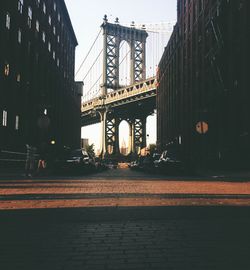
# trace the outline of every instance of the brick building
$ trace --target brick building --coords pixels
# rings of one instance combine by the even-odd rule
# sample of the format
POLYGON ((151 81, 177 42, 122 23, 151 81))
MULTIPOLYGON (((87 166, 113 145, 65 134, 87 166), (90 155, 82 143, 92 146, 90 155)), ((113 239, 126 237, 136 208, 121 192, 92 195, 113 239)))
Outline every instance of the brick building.
POLYGON ((0 150, 23 151, 27 142, 36 146, 43 142, 49 143, 53 140, 58 146, 80 147, 80 103, 81 91, 74 81, 75 49, 77 42, 64 0, 0 0, 0 7, 0 116, 0 150))
POLYGON ((250 2, 246 0, 177 0, 177 22, 159 65, 159 83, 157 101, 157 145, 159 150, 165 149, 169 143, 173 143, 182 149, 183 157, 189 160, 209 165, 247 165, 250 157, 250 111, 249 72, 248 65, 250 58, 250 41, 249 37, 250 21, 249 17, 250 11, 250 2))

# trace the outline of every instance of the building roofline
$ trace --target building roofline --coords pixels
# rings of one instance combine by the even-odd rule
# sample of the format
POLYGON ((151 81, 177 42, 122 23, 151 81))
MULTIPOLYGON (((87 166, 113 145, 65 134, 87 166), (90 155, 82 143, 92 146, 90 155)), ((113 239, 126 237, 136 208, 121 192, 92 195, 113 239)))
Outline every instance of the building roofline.
POLYGON ((67 21, 68 20, 70 28, 73 38, 75 42, 75 47, 76 45, 77 47, 78 43, 74 30, 70 17, 67 7, 64 0, 61 1, 61 2, 64 9, 65 11, 67 21))

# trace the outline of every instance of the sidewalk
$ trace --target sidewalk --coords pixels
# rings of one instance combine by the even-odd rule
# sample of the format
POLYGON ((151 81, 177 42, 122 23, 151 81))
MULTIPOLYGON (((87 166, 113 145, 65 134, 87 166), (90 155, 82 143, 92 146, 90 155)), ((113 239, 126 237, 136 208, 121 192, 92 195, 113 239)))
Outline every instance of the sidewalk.
POLYGON ((242 270, 250 269, 249 252, 249 242, 248 238, 250 222, 249 209, 236 207, 204 208, 194 207, 190 208, 158 207, 138 207, 128 208, 115 207, 108 208, 42 209, 38 210, 4 211, 0 212, 0 234, 1 242, 0 269, 73 270, 164 270, 168 269, 183 270, 209 270, 213 269, 242 270))
POLYGON ((14 168, 0 168, 0 180, 18 179, 22 179, 26 178, 25 173, 25 169, 18 168, 12 169, 14 168))
POLYGON ((202 169, 197 169, 196 172, 198 177, 201 178, 205 178, 217 180, 221 180, 240 181, 250 181, 250 169, 240 170, 230 170, 202 169))
MULTIPOLYGON (((216 181, 216 180, 221 181, 219 180, 226 181, 250 181, 250 170, 223 170, 201 169, 197 169, 195 175, 189 175, 185 176, 181 175, 180 176, 176 175, 173 176, 169 175, 159 175, 160 178, 164 179, 164 178, 168 179, 172 178, 176 180, 186 178, 196 180, 194 179, 200 180, 202 179, 216 181)), ((6 169, 0 168, 0 180, 16 180, 28 179, 30 178, 25 175, 25 170, 23 169, 6 169)), ((52 178, 65 177, 61 175, 57 175, 53 174, 54 175, 46 174, 38 174, 40 175, 35 175, 30 179, 43 178, 52 178)), ((67 175, 67 179, 71 176, 67 175)), ((155 176, 151 175, 153 179, 155 176)), ((92 174, 92 176, 94 175, 96 174, 92 174)), ((85 176, 87 175, 82 175, 85 176)))
POLYGON ((31 177, 26 176, 25 169, 19 169, 21 168, 15 169, 6 169, 0 168, 0 180, 14 180, 31 179, 49 177, 53 177, 50 175, 46 174, 35 174, 31 177))

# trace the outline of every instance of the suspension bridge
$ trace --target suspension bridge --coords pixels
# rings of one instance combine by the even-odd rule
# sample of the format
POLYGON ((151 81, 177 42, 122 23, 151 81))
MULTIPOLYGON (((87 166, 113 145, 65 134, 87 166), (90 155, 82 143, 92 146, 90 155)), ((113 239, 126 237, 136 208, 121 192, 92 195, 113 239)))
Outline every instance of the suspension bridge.
POLYGON ((119 156, 119 125, 121 121, 126 120, 129 126, 129 152, 132 156, 138 154, 140 150, 146 146, 146 117, 154 113, 155 107, 157 83, 156 75, 157 71, 157 66, 173 29, 174 22, 162 23, 136 24, 134 23, 121 25, 117 17, 114 23, 110 23, 105 15, 99 32, 96 37, 87 54, 76 72, 76 76, 81 77, 84 85, 82 104, 81 126, 85 126, 96 123, 102 122, 102 156, 119 156))

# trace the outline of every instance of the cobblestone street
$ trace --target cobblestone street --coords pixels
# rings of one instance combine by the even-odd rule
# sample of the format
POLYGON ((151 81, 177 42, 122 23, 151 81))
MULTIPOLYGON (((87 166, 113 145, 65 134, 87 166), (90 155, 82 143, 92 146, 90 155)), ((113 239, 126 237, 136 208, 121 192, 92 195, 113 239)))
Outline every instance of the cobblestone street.
POLYGON ((233 181, 207 180, 187 179, 184 177, 178 177, 167 178, 163 176, 152 175, 126 169, 119 169, 117 170, 109 170, 98 174, 50 179, 48 178, 41 179, 5 180, 0 180, 0 209, 17 209, 40 208, 90 207, 115 206, 146 206, 201 205, 229 205, 250 206, 250 182, 233 181))
POLYGON ((249 269, 250 263, 248 256, 250 248, 249 239, 250 214, 249 209, 250 201, 249 182, 187 179, 179 179, 175 178, 167 180, 161 176, 146 175, 128 170, 110 170, 99 174, 94 175, 47 179, 0 180, 0 237, 1 241, 0 260, 0 269, 153 269, 249 269))

